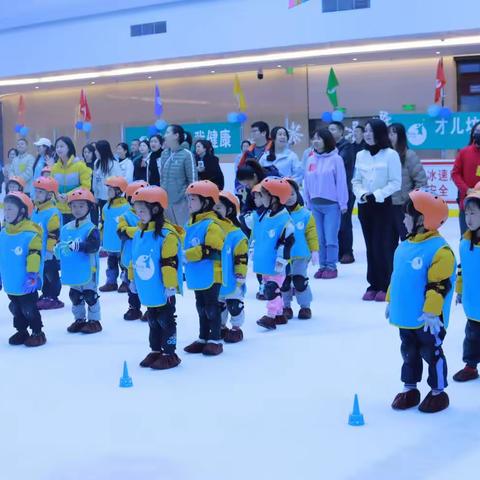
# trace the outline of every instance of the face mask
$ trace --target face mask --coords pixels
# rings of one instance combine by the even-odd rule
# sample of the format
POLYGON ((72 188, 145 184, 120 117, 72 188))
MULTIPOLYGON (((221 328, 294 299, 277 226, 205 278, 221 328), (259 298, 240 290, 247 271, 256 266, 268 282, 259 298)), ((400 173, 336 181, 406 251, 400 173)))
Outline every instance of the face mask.
POLYGON ((475 144, 480 146, 480 133, 476 132, 478 133, 474 133, 473 138, 474 145, 475 144))

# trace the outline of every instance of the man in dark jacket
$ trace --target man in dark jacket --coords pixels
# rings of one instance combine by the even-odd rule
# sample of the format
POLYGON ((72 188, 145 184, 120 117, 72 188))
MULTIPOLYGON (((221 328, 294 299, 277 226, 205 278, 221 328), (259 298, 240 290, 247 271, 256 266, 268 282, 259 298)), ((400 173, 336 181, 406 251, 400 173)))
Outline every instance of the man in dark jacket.
POLYGON ((339 154, 343 159, 345 168, 349 195, 348 207, 347 212, 342 215, 341 224, 339 234, 339 261, 343 264, 349 264, 355 261, 353 253, 353 236, 352 215, 355 198, 352 188, 352 181, 355 165, 355 153, 352 144, 344 138, 345 126, 340 122, 334 121, 329 124, 329 129, 333 136, 336 142, 336 146, 339 154))

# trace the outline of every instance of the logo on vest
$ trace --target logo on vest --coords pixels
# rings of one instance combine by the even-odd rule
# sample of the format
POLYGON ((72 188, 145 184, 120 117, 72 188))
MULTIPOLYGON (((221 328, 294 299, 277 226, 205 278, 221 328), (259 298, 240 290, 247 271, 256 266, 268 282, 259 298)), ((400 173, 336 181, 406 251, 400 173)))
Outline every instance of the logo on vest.
POLYGON ((409 263, 411 263, 411 267, 415 270, 419 270, 422 269, 423 265, 423 261, 422 257, 416 257, 409 263))
POLYGON ((23 248, 19 246, 17 246, 13 251, 15 255, 20 256, 23 254, 23 248))
POLYGON ((268 231, 268 235, 270 238, 274 238, 276 233, 274 229, 272 229, 268 231))
POLYGON ((304 223, 305 222, 300 221, 296 224, 296 228, 299 230, 303 230, 305 226, 304 223))
POLYGON ((155 267, 153 262, 151 256, 147 255, 140 255, 137 259, 135 263, 135 270, 140 279, 144 281, 147 281, 152 278, 155 272, 155 267))
POLYGON ((195 247, 199 245, 200 245, 200 239, 197 237, 193 237, 190 242, 193 247, 195 247))

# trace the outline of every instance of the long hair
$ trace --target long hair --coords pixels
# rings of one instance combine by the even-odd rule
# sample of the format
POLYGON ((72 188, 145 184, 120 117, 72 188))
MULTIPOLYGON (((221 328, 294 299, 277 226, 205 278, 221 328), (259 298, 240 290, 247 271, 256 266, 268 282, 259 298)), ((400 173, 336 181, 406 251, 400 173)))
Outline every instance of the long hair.
POLYGON ((117 144, 117 148, 119 145, 125 152, 126 150, 126 157, 124 158, 128 158, 130 155, 129 147, 127 143, 123 142, 121 142, 117 144))
POLYGON ((91 144, 89 143, 84 146, 82 150, 82 157, 85 163, 87 164, 87 162, 85 158, 84 151, 87 150, 92 153, 92 162, 90 163, 94 163, 95 161, 95 147, 91 144))
POLYGON ((285 127, 277 126, 272 129, 271 134, 271 141, 272 139, 271 145, 269 151, 269 155, 267 156, 267 160, 272 162, 276 159, 275 148, 275 141, 278 134, 280 130, 284 130, 288 141, 290 138, 288 131, 285 127))
POLYGON ((399 155, 401 160, 402 166, 405 162, 408 146, 406 132, 404 125, 400 123, 392 123, 388 128, 388 132, 392 131, 397 134, 397 142, 395 146, 395 149, 399 155))
POLYGON ((267 176, 263 168, 255 159, 250 159, 245 162, 245 165, 237 170, 237 181, 248 180, 253 180, 256 175, 258 183, 260 182, 267 176))
POLYGON ((241 224, 237 216, 236 208, 234 204, 224 197, 220 197, 220 201, 224 204, 227 210, 226 217, 229 220, 236 226, 239 228, 242 228, 241 224))
POLYGON ((95 163, 95 168, 100 168, 100 169, 104 175, 108 174, 111 165, 114 161, 114 156, 110 144, 107 140, 100 140, 96 142, 96 149, 98 152, 100 157, 95 163))
POLYGON ((68 158, 72 157, 72 156, 76 157, 76 150, 73 142, 71 138, 67 136, 60 136, 55 142, 55 151, 59 141, 61 141, 67 145, 67 152, 68 158))
POLYGON ((472 145, 474 143, 474 139, 473 139, 475 131, 476 128, 480 125, 480 121, 478 122, 476 122, 471 129, 470 134, 469 141, 469 145, 472 145))
MULTIPOLYGON (((151 204, 146 202, 147 207, 150 211, 152 217, 151 220, 155 223, 154 234, 154 238, 157 238, 162 235, 162 230, 164 226, 165 222, 165 218, 164 211, 163 207, 158 203, 151 204), (158 212, 154 213, 153 209, 156 205, 158 208, 158 212)), ((140 232, 140 236, 143 237, 143 234, 148 226, 149 225, 145 225, 140 232)))
POLYGON ((373 131, 373 133, 375 144, 379 149, 391 148, 392 146, 388 136, 388 130, 387 126, 385 122, 379 119, 372 119, 368 121, 367 120, 366 125, 370 125, 373 131))

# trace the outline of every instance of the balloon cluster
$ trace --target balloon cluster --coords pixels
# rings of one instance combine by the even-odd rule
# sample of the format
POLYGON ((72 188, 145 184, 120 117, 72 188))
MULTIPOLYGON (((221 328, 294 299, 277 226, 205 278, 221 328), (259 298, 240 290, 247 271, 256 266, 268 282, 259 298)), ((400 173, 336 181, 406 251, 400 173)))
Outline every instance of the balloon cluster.
POLYGON ((344 113, 340 110, 336 110, 332 112, 328 111, 323 112, 321 116, 322 121, 326 123, 329 123, 333 121, 342 122, 344 118, 344 113))
POLYGON ((157 119, 154 124, 148 127, 148 132, 149 136, 151 136, 159 133, 163 131, 167 128, 168 124, 165 120, 161 119, 157 119))
POLYGON ((453 115, 452 111, 450 108, 441 106, 436 104, 433 104, 428 107, 427 111, 428 115, 432 118, 439 118, 447 120, 453 115))
POLYGON ((22 124, 16 124, 15 127, 15 133, 17 133, 24 137, 28 135, 29 131, 29 128, 26 126, 22 124))
POLYGON ((75 128, 86 133, 88 133, 90 132, 92 128, 92 124, 89 122, 77 121, 75 125, 75 128))
POLYGON ((244 112, 231 112, 227 114, 227 119, 229 123, 245 123, 248 118, 247 114, 244 112))

